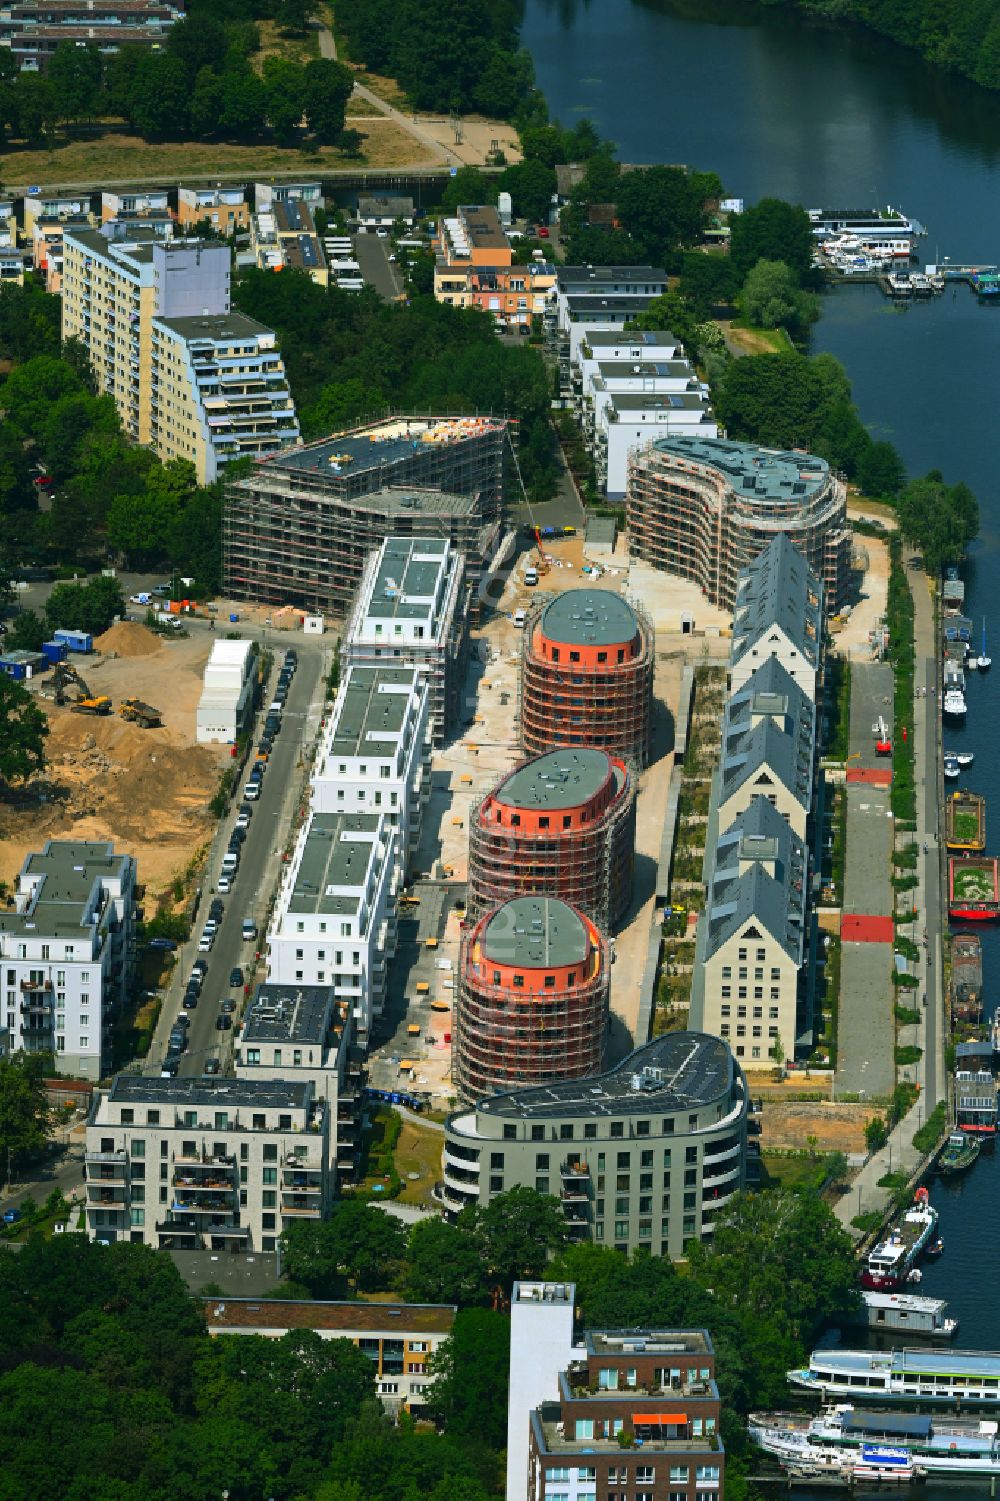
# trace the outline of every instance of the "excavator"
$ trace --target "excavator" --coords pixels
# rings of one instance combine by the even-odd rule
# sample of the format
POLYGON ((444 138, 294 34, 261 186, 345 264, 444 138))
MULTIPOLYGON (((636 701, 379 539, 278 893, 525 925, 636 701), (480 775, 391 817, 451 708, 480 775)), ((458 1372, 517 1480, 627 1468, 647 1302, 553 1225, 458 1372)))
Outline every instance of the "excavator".
POLYGON ((45 687, 39 691, 45 696, 52 698, 57 705, 63 706, 68 703, 72 712, 102 716, 112 713, 112 700, 106 695, 94 695, 80 674, 68 663, 58 663, 45 687))
POLYGON ((138 699, 132 698, 125 698, 120 705, 119 713, 124 720, 132 722, 145 729, 160 727, 162 723, 161 711, 138 699))

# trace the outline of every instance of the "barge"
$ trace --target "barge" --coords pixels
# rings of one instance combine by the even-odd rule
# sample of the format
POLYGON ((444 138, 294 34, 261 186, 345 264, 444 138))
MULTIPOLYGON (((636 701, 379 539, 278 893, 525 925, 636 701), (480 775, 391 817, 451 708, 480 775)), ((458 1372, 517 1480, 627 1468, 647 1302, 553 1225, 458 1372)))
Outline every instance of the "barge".
POLYGON ((995 921, 1000 915, 1000 862, 996 857, 963 855, 949 857, 948 903, 949 917, 955 921, 995 921))
POLYGON ((977 933, 959 933, 953 936, 951 947, 951 1007, 953 1019, 963 1021, 978 1021, 982 1012, 982 941, 977 933))
POLYGON ((986 848, 986 805, 984 796, 964 790, 958 790, 947 797, 945 809, 945 841, 949 850, 979 853, 986 848))

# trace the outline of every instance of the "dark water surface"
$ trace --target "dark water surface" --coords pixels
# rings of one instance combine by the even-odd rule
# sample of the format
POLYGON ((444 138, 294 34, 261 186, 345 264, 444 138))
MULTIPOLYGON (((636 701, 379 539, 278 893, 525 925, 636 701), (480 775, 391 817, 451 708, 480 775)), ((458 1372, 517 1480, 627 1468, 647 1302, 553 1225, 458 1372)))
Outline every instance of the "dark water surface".
MULTIPOLYGON (((685 163, 721 174, 727 193, 752 200, 770 193, 816 207, 866 208, 891 202, 927 227, 919 258, 1000 261, 1000 97, 934 72, 910 54, 861 31, 824 29, 732 0, 528 0, 524 38, 551 111, 566 124, 588 114, 626 161, 685 163)), ((912 474, 939 467, 949 481, 966 480, 981 500, 982 534, 966 573, 970 613, 989 620, 993 673, 969 678, 969 722, 945 741, 976 752, 965 784, 990 796, 987 848, 1000 853, 1000 500, 997 493, 1000 308, 980 307, 965 287, 910 309, 891 308, 876 288, 839 289, 827 296, 812 347, 834 353, 846 365, 861 413, 875 435, 893 440, 912 474)), ((946 1248, 939 1263, 926 1267, 922 1293, 946 1297, 961 1323, 958 1345, 1000 1350, 1000 1149, 987 1148, 969 1175, 952 1185, 931 1184, 946 1248)), ((988 1013, 1000 994, 1000 932, 986 932, 984 965, 988 1013)), ((985 1491, 984 1485, 947 1486, 944 1495, 985 1491)))

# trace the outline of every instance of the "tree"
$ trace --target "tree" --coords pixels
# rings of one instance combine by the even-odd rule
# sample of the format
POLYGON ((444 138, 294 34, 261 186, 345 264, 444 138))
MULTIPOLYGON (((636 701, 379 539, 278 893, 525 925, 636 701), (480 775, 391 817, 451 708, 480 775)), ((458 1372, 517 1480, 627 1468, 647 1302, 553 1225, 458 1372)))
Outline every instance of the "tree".
POLYGON ((565 1222, 558 1199, 524 1186, 518 1186, 497 1196, 486 1205, 463 1210, 458 1219, 459 1228, 470 1230, 474 1234, 486 1271, 508 1287, 517 1277, 538 1276, 545 1266, 549 1253, 561 1249, 566 1239, 565 1222))
POLYGON ((61 583, 54 587, 45 606, 46 621, 50 630, 62 628, 83 630, 93 635, 99 635, 109 627, 116 616, 125 614, 125 602, 121 587, 116 579, 99 576, 84 584, 61 583))
MULTIPOLYGON (((6 1172, 8 1164, 15 1166, 42 1152, 46 1145, 50 1111, 42 1080, 28 1068, 22 1054, 0 1060, 0 1171, 6 1172)), ((2 687, 0 682, 0 712, 4 709, 2 687)), ((0 725, 0 742, 5 731, 0 725)), ((3 753, 0 743, 0 757, 3 753)))
POLYGON ((918 547, 923 555, 925 566, 930 573, 937 574, 945 565, 960 562, 979 529, 979 508, 975 496, 964 482, 948 487, 939 471, 931 471, 926 477, 909 482, 896 501, 900 528, 904 536, 918 547))
POLYGON ((78 375, 59 357, 47 355, 37 355, 16 367, 9 375, 3 387, 3 406, 7 422, 11 423, 25 437, 39 442, 51 410, 57 401, 68 395, 86 394, 83 384, 78 375))
POLYGON ((800 283, 810 273, 814 248, 814 240, 808 215, 803 208, 776 198, 764 198, 755 205, 732 217, 730 221, 730 255, 741 282, 759 260, 781 261, 790 268, 800 283))
POLYGON ((25 687, 5 674, 0 674, 0 779, 7 783, 22 782, 45 767, 44 740, 49 733, 47 718, 25 687))
POLYGON ((474 205, 495 204, 499 188, 498 179, 489 177, 477 167, 460 167, 446 184, 442 196, 442 208, 453 214, 460 205, 474 205))
POLYGON ((456 1316, 451 1335, 442 1343, 429 1362, 429 1371, 434 1378, 426 1393, 429 1408, 443 1423, 451 1437, 479 1440, 499 1449, 505 1443, 509 1361, 510 1325, 507 1316, 487 1309, 460 1309, 456 1316))
POLYGON ((277 15, 278 21, 285 31, 300 34, 305 33, 314 8, 313 0, 278 0, 277 7, 277 15))
POLYGON ((199 70, 194 82, 190 108, 190 124, 192 135, 201 138, 213 135, 217 129, 222 106, 222 84, 220 78, 211 68, 206 66, 199 70))
POLYGON ((249 68, 244 67, 237 70, 227 70, 222 79, 221 104, 219 125, 222 132, 239 140, 248 140, 260 135, 263 129, 266 113, 266 98, 263 83, 249 68))
POLYGON ((711 318, 719 306, 730 305, 738 289, 738 279, 729 256, 694 251, 683 254, 681 266, 680 293, 690 305, 694 316, 700 319, 711 318))
POLYGON ((485 1301, 487 1290, 482 1259, 474 1237, 456 1226, 435 1218, 418 1222, 411 1231, 408 1251, 407 1296, 416 1302, 451 1303, 468 1306, 485 1301))
POLYGON ((20 74, 12 94, 14 130, 32 144, 40 142, 53 130, 60 113, 58 101, 54 89, 47 78, 39 74, 29 72, 20 74))
POLYGON ((402 1224, 382 1211, 359 1200, 345 1199, 336 1204, 328 1221, 320 1224, 293 1224, 285 1236, 287 1271, 291 1278, 304 1284, 318 1297, 336 1297, 343 1293, 345 1275, 354 1278, 358 1287, 367 1291, 389 1285, 405 1252, 406 1232, 402 1224))
POLYGON ((885 1121, 880 1117, 873 1117, 866 1124, 864 1130, 866 1145, 869 1154, 873 1154, 881 1150, 888 1138, 888 1132, 885 1121))
POLYGON ((527 160, 506 169, 501 178, 501 189, 511 193, 514 215, 533 221, 547 222, 552 198, 555 191, 555 173, 540 162, 527 160))
POLYGON ((37 503, 30 467, 23 439, 15 426, 10 422, 0 425, 0 513, 7 516, 16 511, 37 509, 37 503))
POLYGON ((90 119, 96 115, 103 78, 103 66, 101 54, 96 45, 77 46, 73 41, 58 44, 47 66, 45 76, 53 92, 60 117, 68 122, 90 119))
POLYGON ((145 52, 136 69, 132 91, 130 117, 138 132, 147 138, 158 139, 184 138, 188 134, 191 85, 183 61, 172 53, 151 51, 145 52))
POLYGON ((757 327, 769 329, 780 327, 800 333, 819 316, 818 298, 800 289, 796 275, 784 262, 759 259, 748 272, 740 298, 741 308, 747 321, 757 327))
POLYGON ((42 620, 32 609, 20 611, 11 625, 6 641, 9 648, 39 652, 47 636, 42 620))
POLYGON ((798 447, 815 452, 852 477, 870 439, 852 403, 849 383, 840 362, 828 354, 809 357, 793 354, 749 356, 731 361, 717 389, 717 409, 733 437, 780 448, 798 447))
POLYGON ((695 244, 704 232, 706 202, 721 192, 721 185, 713 175, 690 173, 682 168, 655 166, 623 174, 619 180, 616 197, 618 218, 645 255, 655 260, 670 260, 678 246, 695 244))
POLYGON ((349 69, 339 62, 321 58, 311 60, 304 68, 304 106, 309 127, 318 141, 329 144, 335 141, 344 129, 347 104, 353 91, 354 79, 349 69))
POLYGON ((167 49, 182 62, 190 85, 194 83, 205 69, 216 74, 221 73, 226 63, 228 44, 226 28, 218 18, 202 10, 183 17, 167 32, 167 49))
POLYGON ((906 481, 905 468, 898 452, 892 444, 886 441, 873 441, 859 463, 857 479, 861 491, 869 497, 888 499, 896 498, 906 481))
POLYGON ((264 65, 264 85, 267 117, 273 132, 279 140, 290 140, 301 122, 304 110, 305 94, 304 69, 295 63, 275 57, 268 57, 264 65))

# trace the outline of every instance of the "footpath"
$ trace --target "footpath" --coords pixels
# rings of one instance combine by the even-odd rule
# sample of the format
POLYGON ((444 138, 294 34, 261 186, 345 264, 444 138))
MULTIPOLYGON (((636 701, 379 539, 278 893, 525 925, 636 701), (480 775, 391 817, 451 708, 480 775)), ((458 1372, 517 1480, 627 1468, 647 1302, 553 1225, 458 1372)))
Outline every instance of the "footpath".
POLYGON ((926 972, 926 1008, 920 1002, 923 986, 913 993, 922 1018, 918 1026, 902 1031, 900 1040, 921 1046, 922 1055, 917 1064, 900 1072, 918 1085, 919 1095, 908 1113, 891 1132, 884 1147, 868 1159, 850 1190, 834 1208, 838 1219, 857 1237, 861 1234, 850 1224, 855 1215, 888 1211, 895 1190, 879 1187, 879 1180, 891 1173, 914 1177, 925 1165, 926 1157, 913 1146, 913 1137, 948 1090, 944 1054, 947 1031, 943 977, 942 870, 943 851, 939 839, 939 769, 938 665, 933 597, 923 569, 907 571, 915 608, 915 650, 914 697, 910 730, 913 737, 917 807, 918 886, 913 893, 921 951, 920 965, 926 972), (929 961, 923 957, 925 936, 929 961))

